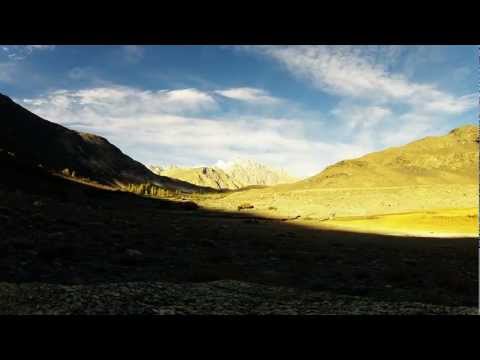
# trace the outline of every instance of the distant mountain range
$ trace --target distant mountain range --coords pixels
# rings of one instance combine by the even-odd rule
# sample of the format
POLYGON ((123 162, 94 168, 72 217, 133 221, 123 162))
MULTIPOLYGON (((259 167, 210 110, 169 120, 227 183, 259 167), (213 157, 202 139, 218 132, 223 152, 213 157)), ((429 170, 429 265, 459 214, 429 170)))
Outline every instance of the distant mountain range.
POLYGON ((278 170, 250 159, 240 159, 229 162, 218 162, 215 166, 207 167, 200 167, 158 166, 152 165, 148 167, 152 172, 158 175, 166 176, 184 181, 197 185, 210 187, 221 190, 234 190, 252 186, 268 186, 286 183, 291 183, 298 180, 283 170, 278 170))
MULTIPOLYGON (((6 96, 0 94, 0 150, 8 154, 12 154, 23 163, 59 174, 64 173, 113 187, 123 188, 139 184, 152 184, 165 189, 189 192, 200 192, 229 189, 233 190, 254 186, 269 186, 288 183, 284 189, 367 187, 379 187, 413 185, 459 184, 478 184, 479 148, 479 126, 468 125, 452 130, 448 135, 425 138, 400 147, 396 147, 369 154, 356 159, 338 162, 313 177, 299 181, 282 170, 274 169, 252 160, 236 160, 228 163, 220 162, 210 167, 165 167, 153 166, 147 167, 131 158, 103 137, 75 131, 43 119, 20 106, 6 96)), ((8 173, 2 173, 2 177, 7 177, 8 173)))

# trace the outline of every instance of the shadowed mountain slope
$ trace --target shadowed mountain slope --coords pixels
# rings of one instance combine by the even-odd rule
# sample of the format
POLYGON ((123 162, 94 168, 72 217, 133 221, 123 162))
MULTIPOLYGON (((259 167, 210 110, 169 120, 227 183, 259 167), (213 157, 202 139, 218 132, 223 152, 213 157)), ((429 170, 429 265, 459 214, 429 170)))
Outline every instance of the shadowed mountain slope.
POLYGON ((58 124, 48 121, 34 114, 17 104, 6 96, 0 94, 0 149, 13 153, 17 157, 36 165, 40 165, 53 172, 60 172, 67 168, 71 172, 75 172, 76 176, 89 179, 99 183, 116 187, 131 184, 151 183, 165 188, 186 191, 202 191, 206 190, 188 183, 153 174, 145 166, 129 157, 103 137, 71 130, 58 124))

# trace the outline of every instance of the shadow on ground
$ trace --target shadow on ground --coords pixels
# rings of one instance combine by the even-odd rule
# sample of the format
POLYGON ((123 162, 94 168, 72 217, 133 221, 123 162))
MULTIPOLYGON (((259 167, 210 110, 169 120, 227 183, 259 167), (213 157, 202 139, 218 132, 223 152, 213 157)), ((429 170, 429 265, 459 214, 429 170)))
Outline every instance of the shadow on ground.
POLYGON ((447 305, 478 306, 478 270, 477 241, 473 239, 441 239, 402 237, 320 230, 298 225, 293 221, 277 221, 256 219, 242 212, 229 213, 190 208, 175 202, 145 198, 126 193, 101 190, 48 175, 41 169, 28 168, 13 161, 2 163, 2 177, 0 184, 0 282, 37 282, 61 284, 93 284, 134 281, 201 282, 227 279, 313 290, 324 290, 390 301, 411 301, 447 305))

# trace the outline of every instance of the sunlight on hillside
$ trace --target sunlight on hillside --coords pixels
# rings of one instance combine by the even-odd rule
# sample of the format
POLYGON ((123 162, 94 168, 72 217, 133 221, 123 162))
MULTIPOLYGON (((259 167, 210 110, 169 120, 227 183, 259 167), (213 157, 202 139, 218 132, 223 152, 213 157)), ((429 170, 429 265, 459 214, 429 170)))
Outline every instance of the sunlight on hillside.
POLYGON ((478 217, 478 208, 472 208, 470 209, 450 209, 434 211, 416 212, 400 214, 383 215, 363 217, 348 217, 335 219, 327 222, 326 226, 364 232, 371 232, 402 235, 406 234, 418 236, 451 237, 457 236, 462 237, 477 237, 479 232, 478 217))

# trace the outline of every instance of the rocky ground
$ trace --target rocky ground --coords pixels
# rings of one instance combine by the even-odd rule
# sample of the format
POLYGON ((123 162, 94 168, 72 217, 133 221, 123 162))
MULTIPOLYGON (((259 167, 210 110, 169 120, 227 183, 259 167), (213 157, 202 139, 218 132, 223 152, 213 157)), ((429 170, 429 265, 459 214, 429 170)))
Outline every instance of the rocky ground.
POLYGON ((308 217, 313 220, 323 219, 331 214, 338 216, 362 216, 442 209, 455 209, 478 208, 478 184, 474 185, 425 185, 370 188, 342 188, 324 189, 320 188, 304 189, 297 189, 291 185, 286 185, 214 195, 199 196, 197 201, 209 208, 221 211, 236 211, 238 204, 249 203, 255 206, 251 213, 273 217, 293 217, 299 215, 304 218, 308 217))
POLYGON ((324 292, 310 292, 287 288, 267 286, 242 282, 225 280, 205 283, 187 283, 181 284, 154 282, 126 283, 116 283, 97 285, 82 285, 72 286, 45 284, 16 284, 0 283, 0 314, 42 315, 100 315, 117 314, 156 315, 341 315, 478 315, 478 309, 470 307, 451 307, 409 302, 385 302, 359 297, 341 295, 324 292))
MULTIPOLYGON (((146 298, 157 291, 157 299, 149 309, 162 309, 161 300, 167 292, 190 294, 200 302, 213 305, 186 308, 185 312, 208 313, 219 311, 223 303, 226 312, 244 313, 250 311, 303 312, 315 308, 320 301, 309 300, 300 304, 291 292, 313 299, 319 292, 331 302, 328 307, 318 307, 317 312, 357 313, 377 305, 384 311, 398 312, 410 303, 422 303, 431 305, 411 305, 428 313, 464 311, 466 306, 471 313, 478 305, 478 247, 476 239, 447 239, 399 237, 320 230, 290 221, 255 218, 241 211, 226 212, 201 209, 193 210, 180 204, 123 193, 86 188, 82 184, 70 183, 62 179, 50 185, 54 191, 24 188, 0 187, 0 283, 0 305, 0 313, 32 313, 37 303, 43 311, 82 311, 77 308, 65 309, 62 292, 70 287, 77 296, 85 296, 81 303, 85 312, 90 311, 89 304, 97 296, 104 309, 109 306, 102 294, 118 290, 121 294, 118 304, 111 298, 113 312, 122 313, 116 306, 134 306, 126 312, 140 312, 146 298), (242 295, 238 303, 218 289, 216 281, 252 288, 259 294, 255 301, 242 295), (275 294, 285 293, 289 300, 278 300, 280 295, 263 297, 271 286, 275 294), (356 295, 357 305, 347 306, 343 300, 356 295), (128 294, 140 294, 136 303, 128 294)), ((169 305, 189 303, 188 297, 175 297, 169 305)))

